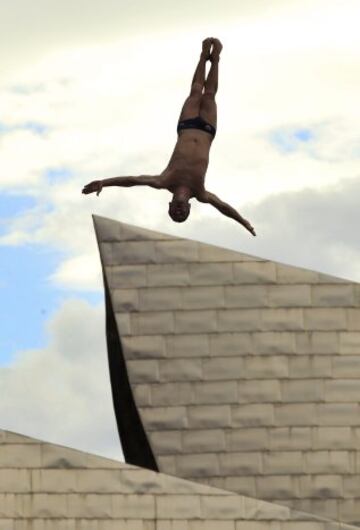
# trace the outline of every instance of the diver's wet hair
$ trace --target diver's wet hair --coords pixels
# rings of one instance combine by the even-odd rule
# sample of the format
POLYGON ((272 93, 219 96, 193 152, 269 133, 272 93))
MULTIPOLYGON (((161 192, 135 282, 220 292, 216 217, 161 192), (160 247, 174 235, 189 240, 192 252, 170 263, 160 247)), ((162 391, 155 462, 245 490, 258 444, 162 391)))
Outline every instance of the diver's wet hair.
POLYGON ((173 221, 180 223, 185 221, 188 217, 190 213, 190 209, 191 207, 190 203, 183 203, 181 209, 182 210, 179 214, 177 210, 177 205, 176 207, 172 201, 170 204, 169 202, 169 210, 168 212, 173 221))

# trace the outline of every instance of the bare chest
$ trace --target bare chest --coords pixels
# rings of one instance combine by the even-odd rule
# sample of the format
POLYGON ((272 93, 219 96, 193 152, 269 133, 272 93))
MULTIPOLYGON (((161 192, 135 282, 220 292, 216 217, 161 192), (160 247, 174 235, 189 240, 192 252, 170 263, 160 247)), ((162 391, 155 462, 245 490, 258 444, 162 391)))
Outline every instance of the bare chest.
POLYGON ((167 183, 166 187, 170 192, 174 193, 179 187, 183 187, 187 188, 190 192, 192 197, 198 196, 204 189, 205 174, 200 174, 190 173, 184 170, 179 171, 175 170, 171 170, 168 174, 167 183))
POLYGON ((202 133, 198 134, 198 131, 191 132, 189 131, 184 131, 179 137, 168 164, 168 169, 172 171, 178 178, 182 175, 188 175, 188 179, 200 180, 204 179, 207 169, 209 161, 209 152, 211 143, 208 139, 206 133, 202 133))

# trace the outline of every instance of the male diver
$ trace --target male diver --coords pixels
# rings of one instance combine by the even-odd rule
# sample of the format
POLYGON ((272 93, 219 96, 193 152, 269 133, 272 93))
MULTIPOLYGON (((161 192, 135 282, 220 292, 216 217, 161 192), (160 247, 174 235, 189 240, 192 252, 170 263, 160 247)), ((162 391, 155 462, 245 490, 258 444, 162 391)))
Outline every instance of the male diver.
POLYGON ((184 222, 190 214, 190 199, 194 198, 203 203, 209 203, 225 215, 240 223, 255 236, 255 231, 249 222, 245 219, 232 207, 204 188, 204 182, 209 160, 209 153, 211 145, 216 133, 217 117, 217 108, 215 97, 218 87, 218 66, 222 45, 219 39, 213 38, 208 38, 203 41, 201 55, 193 77, 190 93, 182 108, 177 128, 178 138, 173 152, 166 168, 160 175, 152 176, 125 176, 93 181, 86 185, 81 192, 85 194, 96 192, 97 196, 105 186, 120 186, 127 187, 143 185, 158 189, 166 189, 174 195, 169 205, 169 215, 175 222, 184 222), (209 59, 211 66, 205 80, 206 68, 206 63, 209 59))

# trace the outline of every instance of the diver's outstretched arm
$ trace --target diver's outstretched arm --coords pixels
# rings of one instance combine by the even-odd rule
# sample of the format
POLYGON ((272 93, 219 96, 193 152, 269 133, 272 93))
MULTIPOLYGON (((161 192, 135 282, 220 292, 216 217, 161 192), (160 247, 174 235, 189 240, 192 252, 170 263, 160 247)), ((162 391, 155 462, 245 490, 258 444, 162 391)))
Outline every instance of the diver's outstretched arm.
POLYGON ((249 222, 245 219, 232 207, 228 204, 222 201, 221 199, 211 192, 206 191, 198 197, 199 202, 209 203, 217 209, 223 214, 233 219, 243 225, 248 231, 252 233, 252 235, 256 236, 255 230, 249 222))
POLYGON ((104 187, 113 186, 131 187, 132 186, 149 186, 158 189, 162 188, 161 183, 160 176, 152 176, 143 175, 135 177, 133 176, 119 177, 109 178, 101 180, 95 180, 84 186, 82 193, 89 194, 95 192, 98 196, 104 187))

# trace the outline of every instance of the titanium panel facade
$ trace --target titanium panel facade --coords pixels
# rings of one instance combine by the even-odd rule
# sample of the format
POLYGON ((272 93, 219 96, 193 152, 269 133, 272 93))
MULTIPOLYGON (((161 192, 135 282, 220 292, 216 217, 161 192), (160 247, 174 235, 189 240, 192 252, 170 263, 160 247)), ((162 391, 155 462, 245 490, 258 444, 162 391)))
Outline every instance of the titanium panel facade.
MULTIPOLYGON (((117 333, 121 349, 109 348, 110 360, 121 355, 143 431, 143 445, 154 459, 139 465, 235 493, 282 504, 300 510, 350 523, 360 524, 360 286, 356 283, 197 242, 146 230, 100 217, 94 217, 95 226, 108 296, 107 313, 112 322, 107 335, 117 333)), ((117 416, 119 422, 126 411, 119 401, 117 416)), ((136 454, 131 461, 137 463, 136 454)))

